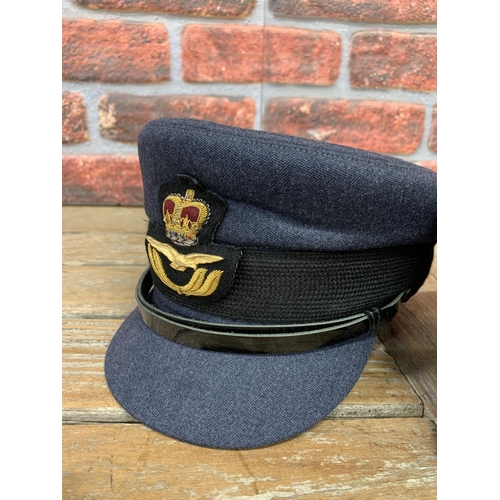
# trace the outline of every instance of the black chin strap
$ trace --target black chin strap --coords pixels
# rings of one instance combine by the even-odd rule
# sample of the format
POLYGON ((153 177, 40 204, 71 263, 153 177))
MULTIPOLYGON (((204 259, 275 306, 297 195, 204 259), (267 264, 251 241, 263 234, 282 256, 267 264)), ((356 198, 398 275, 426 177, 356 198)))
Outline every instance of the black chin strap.
POLYGON ((197 321, 165 312, 152 305, 148 298, 153 285, 150 269, 148 269, 140 279, 136 288, 136 298, 144 323, 156 333, 181 344, 191 347, 210 350, 267 354, 287 354, 313 350, 334 343, 346 340, 377 329, 382 323, 390 321, 397 312, 399 304, 406 291, 402 292, 389 304, 381 308, 374 308, 359 314, 327 322, 304 324, 280 325, 273 324, 269 325, 256 324, 250 325, 237 325, 197 321))

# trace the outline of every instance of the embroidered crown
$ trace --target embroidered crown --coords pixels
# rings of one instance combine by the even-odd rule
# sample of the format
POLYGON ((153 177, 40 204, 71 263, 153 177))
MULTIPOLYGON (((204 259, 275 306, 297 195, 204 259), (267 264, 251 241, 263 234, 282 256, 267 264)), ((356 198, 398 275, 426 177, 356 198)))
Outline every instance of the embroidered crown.
POLYGON ((187 189, 184 196, 177 194, 171 194, 163 201, 163 219, 165 223, 165 228, 166 234, 174 243, 184 246, 190 246, 197 244, 197 234, 209 216, 209 206, 201 200, 194 200, 195 191, 191 189, 187 189))

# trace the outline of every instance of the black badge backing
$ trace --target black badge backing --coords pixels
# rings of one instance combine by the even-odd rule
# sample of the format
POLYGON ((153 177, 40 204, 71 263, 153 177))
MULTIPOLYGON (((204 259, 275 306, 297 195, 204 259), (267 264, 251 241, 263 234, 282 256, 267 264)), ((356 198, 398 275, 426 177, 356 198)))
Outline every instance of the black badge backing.
POLYGON ((159 207, 164 223, 161 227, 150 225, 146 236, 146 249, 152 270, 153 282, 166 296, 174 301, 182 296, 182 303, 205 304, 220 300, 228 294, 231 288, 238 263, 241 256, 241 249, 233 246, 213 243, 214 234, 225 214, 227 209, 225 201, 213 192, 207 190, 193 178, 185 175, 178 175, 178 182, 164 184, 159 191, 159 207))

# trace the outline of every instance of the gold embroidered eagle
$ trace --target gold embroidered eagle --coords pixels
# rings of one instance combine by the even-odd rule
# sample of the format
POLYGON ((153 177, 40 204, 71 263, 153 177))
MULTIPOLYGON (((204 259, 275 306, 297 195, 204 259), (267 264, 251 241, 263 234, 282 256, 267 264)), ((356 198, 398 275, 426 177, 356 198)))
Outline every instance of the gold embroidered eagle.
POLYGON ((189 268, 196 270, 199 264, 204 264, 216 262, 223 260, 225 258, 215 255, 196 253, 186 254, 186 255, 179 253, 173 246, 158 241, 150 236, 146 236, 146 239, 151 246, 168 258, 171 263, 170 265, 174 270, 183 271, 189 268))

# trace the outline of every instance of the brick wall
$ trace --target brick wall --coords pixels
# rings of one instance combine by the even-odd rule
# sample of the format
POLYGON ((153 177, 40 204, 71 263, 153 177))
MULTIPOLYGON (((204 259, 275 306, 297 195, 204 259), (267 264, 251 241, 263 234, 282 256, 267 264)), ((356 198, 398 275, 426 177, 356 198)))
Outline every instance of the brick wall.
POLYGON ((63 199, 64 203, 142 205, 142 189, 137 156, 136 140, 141 127, 149 120, 164 116, 201 118, 235 126, 266 130, 352 146, 397 156, 436 170, 437 137, 436 76, 436 0, 226 0, 63 0, 63 93, 62 97, 63 199))

